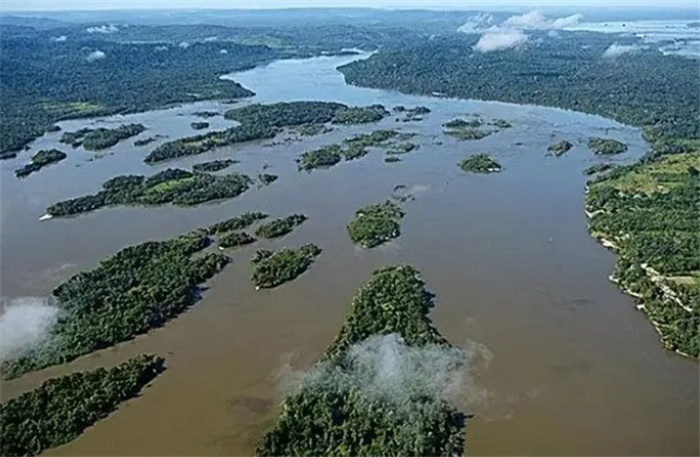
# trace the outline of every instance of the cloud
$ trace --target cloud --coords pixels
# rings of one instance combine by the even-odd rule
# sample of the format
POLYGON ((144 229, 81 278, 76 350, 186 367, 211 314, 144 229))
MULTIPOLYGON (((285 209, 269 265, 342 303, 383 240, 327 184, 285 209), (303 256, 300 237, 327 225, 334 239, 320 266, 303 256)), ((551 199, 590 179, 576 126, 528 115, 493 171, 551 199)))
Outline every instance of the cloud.
POLYGON ((625 54, 638 52, 645 48, 644 46, 634 45, 620 45, 616 43, 608 47, 603 54, 603 58, 615 58, 625 54))
POLYGON ((528 37, 522 30, 512 29, 503 29, 495 27, 484 33, 474 47, 475 50, 483 53, 488 52, 516 48, 524 44, 528 41, 528 37))
POLYGON ((57 321, 59 316, 59 308, 50 305, 48 299, 33 297, 24 297, 11 300, 0 316, 0 362, 13 358, 20 357, 47 340, 51 329, 57 321))
POLYGON ((479 13, 472 16, 461 26, 457 30, 458 32, 467 33, 479 33, 489 28, 494 25, 494 19, 493 15, 486 13, 479 13))
POLYGON ((162 45, 160 46, 156 46, 154 49, 155 52, 160 52, 167 51, 169 48, 166 46, 162 45))
POLYGON ((118 32, 119 28, 115 26, 110 24, 111 25, 107 25, 88 27, 86 30, 87 33, 99 33, 106 34, 118 32))
POLYGON ((183 49, 186 49, 190 47, 190 43, 183 41, 184 42, 180 42, 178 46, 183 49))
POLYGON ((218 40, 218 36, 210 36, 203 39, 204 42, 213 42, 218 40))
POLYGON ((228 51, 226 49, 222 49, 218 52, 220 52, 220 54, 228 54, 228 51))
POLYGON ((67 36, 63 35, 61 36, 56 37, 52 37, 51 36, 50 41, 55 42, 63 42, 67 41, 67 36))
POLYGON ((105 53, 99 50, 96 50, 89 54, 87 58, 85 59, 89 62, 92 62, 103 59, 107 56, 106 55, 105 53))
POLYGON ((556 30, 574 26, 579 23, 583 16, 578 14, 552 19, 545 16, 537 10, 533 10, 522 15, 511 16, 504 21, 501 25, 501 27, 524 30, 556 30))

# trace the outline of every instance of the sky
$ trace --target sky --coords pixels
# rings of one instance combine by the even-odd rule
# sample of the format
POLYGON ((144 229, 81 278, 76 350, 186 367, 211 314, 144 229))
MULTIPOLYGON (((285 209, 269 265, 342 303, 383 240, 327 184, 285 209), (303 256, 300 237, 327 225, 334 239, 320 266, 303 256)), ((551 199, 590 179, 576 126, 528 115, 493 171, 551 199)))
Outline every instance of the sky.
POLYGON ((515 6, 521 8, 571 7, 596 8, 637 7, 673 9, 687 8, 695 10, 698 6, 698 0, 605 0, 433 0, 225 0, 0 0, 0 10, 4 12, 17 11, 101 10, 118 9, 124 10, 137 9, 188 9, 192 8, 203 9, 211 8, 224 9, 247 9, 309 7, 364 7, 387 8, 476 9, 489 10, 515 6))

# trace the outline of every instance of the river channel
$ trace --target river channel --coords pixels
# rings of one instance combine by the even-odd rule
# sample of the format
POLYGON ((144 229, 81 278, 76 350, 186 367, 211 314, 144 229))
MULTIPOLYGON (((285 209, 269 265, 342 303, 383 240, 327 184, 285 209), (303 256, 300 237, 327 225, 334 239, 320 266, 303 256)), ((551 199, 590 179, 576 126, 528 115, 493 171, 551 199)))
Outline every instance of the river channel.
MULTIPOLYGON (((119 346, 2 384, 3 396, 15 395, 49 377, 81 369, 113 365, 138 353, 151 352, 166 356, 168 369, 150 388, 69 444, 47 451, 46 455, 251 455, 257 440, 274 422, 289 372, 309 367, 338 332, 355 290, 380 266, 406 262, 418 268, 437 301, 431 317, 448 340, 473 351, 473 379, 465 381, 460 409, 476 415, 467 428, 467 455, 698 455, 698 364, 663 350, 653 328, 629 297, 608 280, 615 256, 588 235, 584 210, 585 167, 600 161, 585 145, 589 136, 613 137, 629 144, 629 152, 613 160, 632 161, 648 150, 639 130, 603 118, 543 107, 413 96, 346 85, 336 67, 355 58, 346 56, 281 61, 229 76, 258 94, 238 104, 300 100, 336 100, 350 105, 427 106, 433 111, 422 121, 402 123, 394 115, 376 124, 343 128, 299 141, 234 146, 152 167, 141 161, 160 142, 197 133, 190 128, 196 111, 229 109, 232 105, 204 102, 132 115, 60 122, 64 132, 82 127, 140 122, 150 129, 137 138, 159 134, 169 137, 139 148, 130 139, 110 149, 104 157, 57 143, 61 133, 48 133, 31 144, 31 150, 1 164, 2 203, 2 297, 46 296, 62 281, 130 244, 171 237, 251 209, 281 216, 301 211, 310 219, 286 238, 233 252, 233 262, 211 282, 201 302, 163 328, 119 346), (190 208, 109 208, 72 218, 37 221, 47 206, 59 200, 96 192, 104 180, 120 174, 151 173, 172 166, 187 168, 198 162, 229 157, 242 161, 230 169, 256 175, 266 163, 279 181, 225 202, 190 208), (301 152, 381 127, 415 133, 420 148, 393 164, 384 162, 382 150, 373 150, 367 157, 309 173, 297 171, 295 159, 301 152), (375 250, 361 250, 352 244, 344 228, 359 206, 385 200, 399 183, 407 186, 416 199, 406 203, 401 238, 375 250), (270 291, 254 291, 248 259, 255 248, 299 245, 310 241, 325 249, 312 268, 297 280, 270 291), (485 119, 504 118, 514 126, 480 140, 462 142, 442 134, 442 123, 466 113, 478 113, 485 119), (68 159, 21 180, 12 175, 35 151, 53 147, 68 151, 68 159), (503 172, 487 176, 465 174, 456 165, 467 153, 489 151, 504 167, 503 172), (561 139, 568 139, 576 146, 560 159, 546 155, 548 145, 561 139)), ((221 117, 213 117, 210 130, 232 125, 221 117)))

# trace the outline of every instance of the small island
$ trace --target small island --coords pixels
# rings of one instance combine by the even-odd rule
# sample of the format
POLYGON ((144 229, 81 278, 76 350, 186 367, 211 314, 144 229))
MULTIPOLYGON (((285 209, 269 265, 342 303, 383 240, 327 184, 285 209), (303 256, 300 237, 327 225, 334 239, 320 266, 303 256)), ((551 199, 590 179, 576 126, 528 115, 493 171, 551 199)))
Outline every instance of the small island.
POLYGON ((343 160, 349 161, 361 158, 369 153, 368 147, 377 147, 385 145, 387 141, 398 136, 399 132, 395 130, 377 130, 367 134, 359 134, 350 138, 345 139, 342 144, 333 144, 322 147, 318 149, 302 153, 297 160, 299 171, 309 171, 321 168, 329 168, 338 164, 343 160))
POLYGON ((602 163, 598 164, 595 164, 586 168, 583 173, 586 175, 594 175, 592 174, 600 173, 616 168, 617 166, 616 164, 608 163, 602 163))
POLYGON ((225 169, 234 164, 239 162, 235 160, 231 159, 224 159, 198 163, 193 165, 192 168, 193 172, 198 173, 211 173, 219 171, 225 169))
POLYGON ((383 203, 366 205, 357 210, 353 219, 347 226, 348 233, 351 239, 354 243, 366 248, 373 248, 390 240, 396 238, 400 235, 400 229, 399 220, 405 215, 397 204, 389 200, 383 203))
POLYGON ((418 148, 417 144, 410 142, 406 142, 404 143, 400 143, 393 146, 385 153, 388 155, 400 155, 409 153, 414 150, 418 148))
POLYGON ((376 104, 366 107, 348 107, 341 109, 336 112, 332 123, 337 124, 358 124, 378 122, 390 114, 383 105, 376 104))
POLYGON ((613 139, 609 139, 593 137, 589 139, 588 143, 588 147, 597 155, 611 155, 620 154, 626 152, 628 148, 626 144, 620 141, 613 139))
POLYGON ((506 120, 504 119, 496 119, 490 123, 490 125, 503 129, 511 128, 512 124, 506 120))
POLYGON ((193 112, 192 115, 202 118, 209 118, 218 116, 223 115, 219 112, 215 111, 196 111, 198 112, 193 112))
POLYGON ((20 178, 24 178, 34 172, 38 171, 42 168, 48 165, 59 162, 67 158, 66 153, 56 149, 52 149, 48 150, 41 150, 31 157, 31 162, 15 171, 15 175, 20 178))
POLYGON ((99 128, 95 129, 89 128, 85 128, 72 132, 64 132, 60 140, 61 143, 69 144, 75 148, 82 146, 86 150, 95 151, 105 149, 113 146, 121 141, 132 137, 138 135, 146 130, 146 127, 141 124, 132 123, 111 129, 107 128, 99 128))
POLYGON ((459 166, 462 170, 475 173, 489 173, 500 172, 502 169, 501 165, 489 155, 485 153, 480 153, 468 157, 462 160, 459 164, 459 166))
POLYGON ((210 126, 209 122, 200 121, 198 122, 192 122, 190 125, 193 129, 198 130, 206 129, 210 126))
POLYGON ((334 130, 330 127, 323 124, 304 124, 295 128, 294 131, 298 134, 302 136, 313 136, 328 133, 334 130))
POLYGON ((150 136, 152 137, 147 137, 147 138, 134 141, 134 146, 139 147, 141 147, 149 144, 153 142, 157 141, 158 137, 156 136, 150 136))
POLYGON ((258 237, 269 239, 274 238, 278 238, 292 232, 294 228, 300 225, 308 219, 304 214, 293 214, 286 217, 273 220, 258 227, 255 233, 258 237))
POLYGON ((269 217, 266 213, 260 212, 248 212, 217 223, 207 228, 206 232, 210 235, 216 235, 224 232, 242 230, 247 228, 257 222, 265 219, 269 217))
POLYGON ((0 454, 4 456, 28 456, 37 455, 47 449, 65 444, 75 439, 87 428, 116 411, 122 402, 137 396, 144 387, 165 370, 163 358, 151 355, 141 355, 126 361, 113 368, 78 372, 46 380, 38 387, 22 394, 3 403, 0 410, 0 454))
POLYGON ((147 177, 142 175, 124 175, 109 179, 103 183, 103 189, 96 194, 79 197, 56 203, 47 208, 47 214, 54 217, 66 216, 89 212, 102 207, 118 205, 161 205, 170 203, 182 206, 190 206, 212 201, 237 197, 248 189, 253 180, 246 175, 237 173, 220 176, 203 173, 193 173, 180 169, 168 169, 147 177))
POLYGON ((251 244, 257 241, 254 237, 244 232, 238 232, 234 231, 221 236, 218 241, 219 247, 223 249, 230 248, 239 247, 251 244))
POLYGON ((318 149, 302 153, 297 160, 299 170, 309 171, 320 168, 329 168, 341 162, 343 155, 343 150, 341 146, 337 144, 332 144, 318 149))
POLYGON ((278 178, 278 176, 273 174, 264 173, 260 173, 257 177, 258 181, 262 186, 266 186, 271 184, 275 182, 278 178))
POLYGON ((562 140, 553 144, 548 147, 548 151, 555 155, 557 157, 561 156, 570 150, 573 146, 573 144, 567 140, 562 140))
POLYGON ((394 155, 390 155, 384 158, 384 162, 389 163, 396 163, 401 161, 401 158, 394 155))
POLYGON ((257 289, 264 288, 274 288, 286 282, 292 281, 305 272, 313 263, 316 257, 321 254, 322 249, 314 244, 307 244, 295 249, 283 248, 273 252, 265 250, 257 251, 253 258, 254 269, 252 279, 257 289))

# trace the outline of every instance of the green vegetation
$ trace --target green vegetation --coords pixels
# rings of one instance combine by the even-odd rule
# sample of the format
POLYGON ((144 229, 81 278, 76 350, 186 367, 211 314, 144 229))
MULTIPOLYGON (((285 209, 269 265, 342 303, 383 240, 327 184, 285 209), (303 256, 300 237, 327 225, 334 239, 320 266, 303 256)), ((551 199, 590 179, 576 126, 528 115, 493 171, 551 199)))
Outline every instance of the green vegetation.
POLYGON ((498 172, 502 169, 501 165, 486 153, 480 153, 468 157, 462 160, 459 164, 460 168, 465 171, 477 173, 489 173, 498 172))
POLYGON ((279 177, 277 175, 265 173, 260 173, 262 174, 258 174, 257 178, 260 184, 264 186, 269 185, 276 181, 279 177))
POLYGON ((573 144, 567 140, 562 140, 553 144, 548 147, 548 151, 552 153, 557 157, 561 156, 570 150, 573 146, 573 144))
POLYGON ((583 173, 586 175, 591 175, 599 173, 613 169, 617 167, 617 165, 609 163, 601 163, 599 164, 595 164, 586 168, 583 173))
POLYGON ((313 244, 307 244, 295 249, 282 248, 274 252, 266 251, 259 251, 253 259, 254 269, 252 279, 257 288, 271 288, 276 287, 284 283, 295 279, 306 271, 311 266, 315 258, 323 251, 319 247, 313 244))
POLYGON ((45 166, 53 163, 57 163, 67 158, 67 155, 62 151, 55 149, 51 149, 49 150, 40 150, 31 158, 31 162, 15 171, 15 176, 22 178, 27 176, 34 172, 38 171, 45 166))
POLYGON ((210 173, 219 171, 224 169, 238 162, 238 161, 231 159, 226 159, 222 160, 217 160, 195 164, 192 168, 193 172, 198 173, 210 173))
POLYGON ((269 222, 259 226, 255 233, 259 237, 268 239, 281 237, 291 232, 296 227, 300 225, 308 219, 304 214, 293 214, 283 218, 275 219, 269 222))
POLYGON ((633 165, 618 167, 590 182, 586 200, 592 234, 614 248, 618 255, 614 278, 626 290, 638 297, 643 310, 654 324, 667 348, 696 357, 700 356, 700 262, 699 247, 700 219, 697 214, 700 203, 700 173, 696 168, 700 162, 700 152, 687 152, 646 159, 633 165))
POLYGON ((27 372, 70 361, 80 356, 124 342, 158 327, 183 312, 197 301, 199 294, 198 285, 212 277, 226 265, 228 258, 221 253, 215 252, 194 256, 209 245, 210 239, 200 230, 166 241, 150 241, 125 248, 102 262, 93 270, 76 274, 53 290, 53 294, 61 310, 58 320, 45 340, 20 357, 2 362, 2 373, 7 378, 14 378, 27 372))
POLYGON ((332 122, 336 124, 359 124, 377 122, 390 114, 385 108, 384 106, 378 104, 365 107, 346 107, 337 111, 332 122))
POLYGON ((222 114, 216 111, 196 111, 198 112, 193 112, 192 115, 203 118, 209 118, 219 116, 222 114))
POLYGON ((408 109, 402 106, 398 106, 394 108, 395 113, 396 112, 404 113, 404 118, 401 120, 404 122, 419 121, 423 120, 423 116, 431 112, 429 108, 422 106, 418 106, 414 108, 408 109))
POLYGON ((366 148, 380 146, 398 135, 397 130, 377 130, 368 134, 360 134, 344 140, 342 145, 336 144, 327 145, 315 150, 303 152, 297 160, 299 170, 310 171, 319 168, 328 168, 338 164, 344 159, 348 161, 360 158, 368 154, 369 150, 366 148))
POLYGON ((390 149, 387 152, 388 155, 399 155, 406 154, 416 149, 417 149, 418 145, 414 143, 408 142, 400 143, 395 145, 390 149))
POLYGON ((240 215, 220 222, 208 227, 207 232, 210 235, 214 235, 226 232, 246 229, 258 221, 266 219, 269 216, 265 213, 259 212, 248 212, 240 215))
POLYGON ((347 109, 347 106, 339 103, 312 101, 299 101, 297 102, 285 102, 270 104, 255 104, 227 111, 224 115, 225 119, 235 120, 243 124, 249 124, 273 127, 283 127, 302 126, 310 124, 323 124, 333 121, 339 111, 347 109))
POLYGON ((65 132, 62 136, 60 142, 72 145, 74 148, 82 146, 85 150, 90 150, 95 151, 111 147, 123 140, 130 138, 139 134, 147 129, 141 124, 127 124, 113 129, 105 128, 96 128, 98 129, 85 128, 72 132, 65 132))
POLYGON ((588 142, 588 146, 595 154, 600 155, 611 155, 618 154, 626 152, 628 148, 626 144, 614 139, 590 138, 588 142))
POLYGON ((384 162, 389 163, 396 163, 401 161, 401 158, 400 158, 396 156, 388 156, 384 158, 384 162))
POLYGON ((477 115, 470 120, 466 120, 461 118, 457 118, 447 122, 443 126, 449 129, 458 129, 473 128, 475 129, 480 127, 484 124, 478 115, 477 115))
POLYGON ((305 124, 298 126, 295 130, 299 135, 304 136, 313 136, 321 134, 327 133, 333 130, 333 129, 323 124, 305 124))
POLYGON ((362 207, 357 210, 353 219, 347 226, 348 232, 353 243, 358 244, 366 248, 372 248, 390 240, 396 238, 400 235, 400 229, 399 220, 405 215, 398 205, 388 199, 383 203, 367 205, 362 207))
POLYGON ((96 194, 79 197, 56 203, 47 208, 47 214, 54 216, 66 216, 89 212, 102 207, 117 205, 161 205, 171 203, 176 205, 189 206, 211 201, 237 197, 248 189, 253 180, 246 175, 236 173, 220 176, 203 173, 193 173, 179 169, 168 169, 147 177, 140 175, 124 175, 109 179, 103 183, 103 189, 96 194))
POLYGON ((299 170, 310 171, 314 169, 331 167, 339 163, 342 159, 342 154, 343 150, 341 146, 336 144, 332 144, 318 149, 302 153, 297 160, 299 170))
POLYGON ((504 119, 496 119, 490 123, 492 124, 490 125, 503 129, 510 128, 513 126, 509 122, 504 119))
POLYGON ((198 130, 206 129, 208 128, 210 124, 208 122, 204 122, 203 121, 199 122, 193 122, 190 124, 193 129, 198 130))
POLYGON ((399 135, 398 130, 376 130, 368 134, 360 134, 344 140, 343 142, 346 146, 351 147, 364 148, 381 146, 387 141, 399 135))
POLYGON ((218 245, 222 248, 226 248, 239 247, 251 244, 257 241, 254 237, 244 232, 231 232, 223 235, 219 238, 218 245))
POLYGON ((353 349, 382 335, 396 335, 401 344, 413 350, 428 349, 451 352, 455 350, 431 323, 428 313, 433 304, 431 293, 427 291, 418 271, 410 266, 392 266, 375 271, 369 281, 362 286, 354 297, 343 327, 322 358, 302 380, 300 390, 285 397, 278 421, 271 431, 264 436, 256 450, 256 454, 262 456, 297 455, 372 456, 399 456, 403 455, 458 456, 463 454, 465 416, 457 411, 438 395, 420 390, 401 392, 398 397, 377 395, 360 382, 352 382, 356 377, 353 349))
POLYGON ((39 454, 44 450, 67 443, 75 439, 87 428, 115 411, 121 403, 135 396, 151 381, 165 369, 163 358, 149 355, 143 355, 131 359, 111 369, 100 368, 93 371, 79 372, 45 381, 38 387, 6 402, 0 406, 0 453, 4 456, 30 456, 39 454))
POLYGON ((462 140, 480 140, 494 132, 486 130, 479 130, 479 128, 483 126, 483 122, 477 115, 469 120, 458 118, 450 121, 444 124, 445 129, 444 133, 462 140))
POLYGON ((143 139, 134 141, 134 146, 139 147, 147 145, 155 141, 157 141, 158 137, 153 136, 155 137, 150 137, 143 139))

